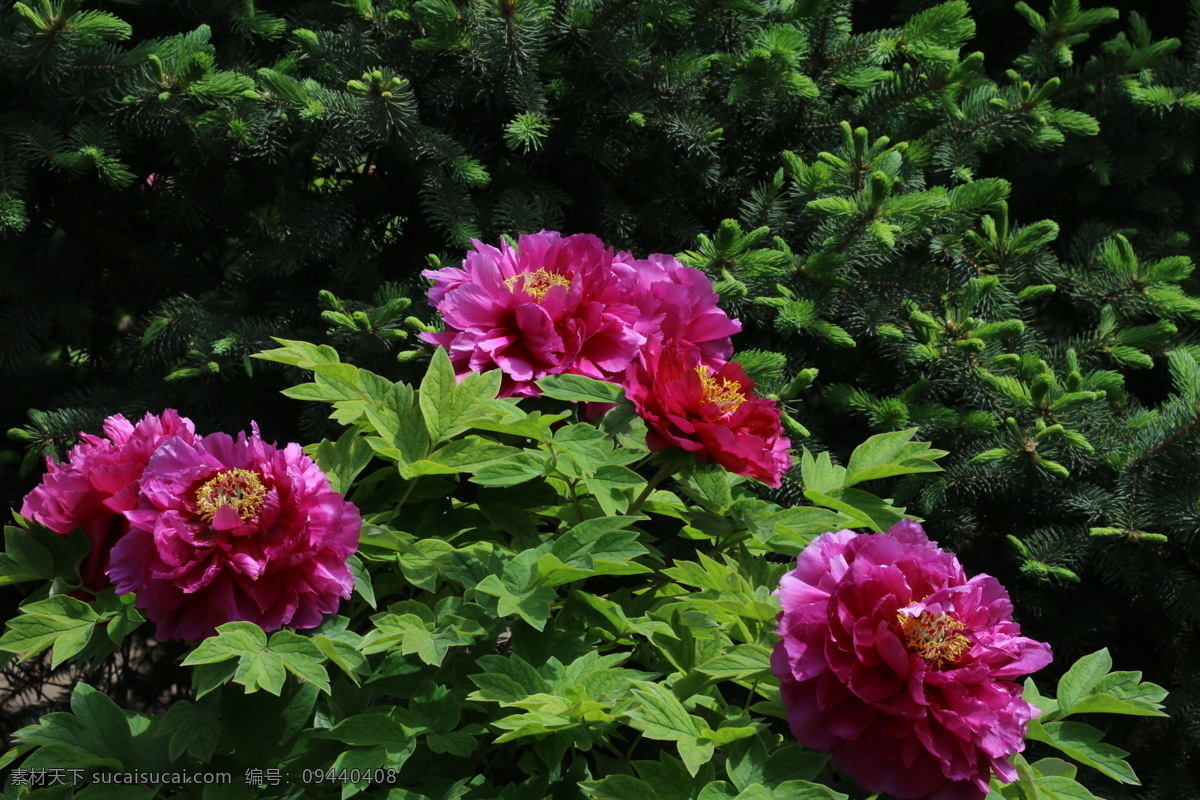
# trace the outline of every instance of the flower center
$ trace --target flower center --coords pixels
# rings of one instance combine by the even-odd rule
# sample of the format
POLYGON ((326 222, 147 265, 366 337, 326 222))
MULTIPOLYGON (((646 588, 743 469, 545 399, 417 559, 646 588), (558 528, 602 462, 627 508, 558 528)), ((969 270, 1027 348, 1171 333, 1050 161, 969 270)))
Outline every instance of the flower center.
POLYGON ((967 626, 946 613, 924 611, 916 617, 901 614, 897 615, 901 634, 909 650, 919 655, 934 668, 940 669, 956 661, 970 645, 970 640, 959 632, 967 626))
POLYGON ((251 521, 261 508, 266 498, 267 490, 261 481, 258 472, 242 469, 223 470, 202 485, 196 492, 196 507, 198 515, 205 520, 211 520, 222 507, 227 506, 231 507, 245 523, 251 521))
POLYGON ((519 281, 520 287, 538 303, 540 304, 552 287, 557 286, 570 287, 570 282, 568 278, 560 274, 548 272, 544 269, 539 269, 533 272, 523 273, 510 277, 504 281, 505 285, 511 292, 515 292, 519 281))
POLYGON ((739 383, 725 378, 718 379, 712 376, 710 368, 704 365, 696 366, 696 371, 701 381, 702 397, 703 402, 710 402, 716 404, 723 414, 731 414, 746 400, 739 383))

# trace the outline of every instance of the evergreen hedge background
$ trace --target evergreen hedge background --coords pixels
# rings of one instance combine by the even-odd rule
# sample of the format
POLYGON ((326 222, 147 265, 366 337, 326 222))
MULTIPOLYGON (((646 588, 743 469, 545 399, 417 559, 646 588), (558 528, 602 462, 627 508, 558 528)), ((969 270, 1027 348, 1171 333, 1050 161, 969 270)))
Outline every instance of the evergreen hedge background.
MULTIPOLYGON (((428 354, 415 335, 432 321, 420 269, 458 261, 469 241, 544 229, 595 233, 617 248, 678 254, 716 279, 725 305, 746 327, 736 342, 749 371, 788 403, 794 443, 842 457, 871 433, 920 426, 919 437, 951 452, 944 472, 872 487, 926 519, 930 535, 1009 586, 1028 634, 1052 642, 1061 665, 1107 644, 1119 669, 1139 669, 1171 690, 1168 722, 1134 720, 1107 736, 1130 751, 1147 786, 1103 791, 1147 798, 1196 797, 1200 727, 1200 367, 1200 293, 1194 273, 1200 98, 1200 3, 953 2, 845 2, 841 0, 408 0, 324 2, 35 0, 0 4, 0 362, 7 391, 0 405, 12 441, 3 452, 6 495, 14 507, 36 480, 39 462, 112 413, 179 408, 204 429, 237 430, 258 419, 268 439, 316 441, 330 423, 278 395, 297 375, 249 357, 278 336, 331 343, 349 360, 398 380, 420 374, 428 354)), ((798 475, 771 499, 804 503, 798 475)))

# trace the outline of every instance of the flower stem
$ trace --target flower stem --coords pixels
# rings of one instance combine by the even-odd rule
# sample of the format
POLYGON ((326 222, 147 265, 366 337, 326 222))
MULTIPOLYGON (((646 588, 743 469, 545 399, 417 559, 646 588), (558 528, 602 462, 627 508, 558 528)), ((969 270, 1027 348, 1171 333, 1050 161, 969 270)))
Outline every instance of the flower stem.
POLYGON ((674 472, 682 459, 682 454, 677 454, 667 458, 647 484, 643 490, 625 512, 630 515, 637 512, 653 490, 659 483, 674 472))
POLYGON ((402 494, 393 510, 393 514, 398 513, 400 509, 408 498, 420 476, 415 476, 409 480, 402 494))

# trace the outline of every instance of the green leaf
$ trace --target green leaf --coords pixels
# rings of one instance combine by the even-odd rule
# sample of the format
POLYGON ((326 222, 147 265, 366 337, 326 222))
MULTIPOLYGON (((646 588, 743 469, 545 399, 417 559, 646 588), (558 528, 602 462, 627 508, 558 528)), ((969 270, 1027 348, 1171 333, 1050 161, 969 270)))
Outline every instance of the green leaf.
POLYGON ((1141 681, 1141 672, 1116 672, 1105 676, 1093 686, 1089 695, 1078 701, 1064 712, 1061 716, 1084 713, 1109 713, 1139 716, 1167 716, 1161 709, 1161 701, 1167 696, 1167 691, 1156 684, 1141 681))
POLYGON ((703 663, 695 669, 718 680, 747 680, 770 675, 770 665, 771 651, 768 647, 756 643, 738 644, 733 649, 703 663))
POLYGON ((772 800, 848 800, 848 795, 833 790, 823 785, 801 780, 785 781, 775 786, 771 794, 772 800))
POLYGON ((714 745, 699 737, 677 740, 677 748, 681 759, 690 774, 694 776, 698 773, 701 767, 710 762, 713 758, 715 750, 714 745))
POLYGON ((467 429, 469 420, 480 415, 479 401, 494 400, 499 390, 502 376, 499 370, 470 374, 459 384, 445 348, 438 348, 435 352, 427 372, 420 386, 419 403, 430 442, 434 445, 451 438, 467 429))
POLYGON ((22 607, 21 614, 7 622, 7 629, 0 639, 0 651, 22 654, 21 662, 53 646, 52 667, 56 667, 67 659, 83 650, 87 644, 101 616, 87 604, 67 595, 56 595, 22 607))
POLYGON ((372 449, 356 430, 352 428, 344 432, 335 443, 323 438, 312 454, 315 461, 329 479, 332 489, 344 495, 353 484, 354 480, 368 464, 375 454, 372 449))
POLYGON ((535 586, 525 589, 515 589, 508 582, 493 574, 488 576, 476 586, 476 591, 498 598, 497 613, 501 617, 516 614, 537 630, 542 631, 551 614, 551 602, 557 599, 557 593, 551 588, 543 586, 535 586))
POLYGON ((203 640, 199 646, 185 657, 181 665, 186 666, 215 663, 238 657, 246 653, 256 652, 267 647, 267 636, 259 626, 249 622, 237 621, 223 624, 217 628, 217 635, 203 640))
POLYGON ((386 711, 356 714, 340 721, 333 728, 314 734, 317 738, 331 739, 355 746, 380 746, 390 749, 401 749, 413 738, 414 732, 390 717, 386 711))
POLYGON ((631 726, 641 731, 648 737, 653 739, 673 741, 685 741, 698 738, 701 730, 699 720, 687 713, 682 704, 669 689, 660 684, 641 681, 636 681, 631 693, 642 702, 627 712, 631 726))
POLYGON ((814 491, 805 491, 804 496, 815 504, 839 511, 851 517, 852 523, 849 527, 865 527, 881 532, 888 529, 904 517, 903 510, 890 505, 884 500, 863 490, 852 489, 831 490, 825 494, 814 491))
POLYGON ((551 692, 551 686, 528 662, 516 655, 507 656, 487 655, 479 658, 478 665, 486 671, 468 676, 470 680, 478 686, 479 690, 469 695, 467 699, 481 699, 508 705, 534 694, 551 692))
POLYGON ((828 452, 822 452, 818 457, 814 458, 807 448, 804 448, 801 459, 802 479, 805 488, 817 492, 823 493, 830 490, 843 488, 846 484, 847 469, 839 466, 833 465, 828 452))
POLYGON ((194 703, 184 700, 178 700, 171 705, 166 714, 154 730, 156 736, 169 735, 169 754, 172 760, 177 760, 185 753, 206 764, 210 759, 222 732, 221 720, 214 706, 210 703, 194 703))
POLYGON ((584 781, 579 784, 593 800, 659 800, 659 796, 647 782, 629 775, 619 774, 612 774, 601 780, 584 781))
POLYGON ((774 749, 769 758, 763 740, 756 736, 737 743, 727 749, 726 767, 729 777, 739 791, 744 791, 752 785, 763 785, 770 789, 786 782, 811 780, 821 773, 828 761, 828 756, 804 750, 797 743, 790 743, 774 749))
POLYGON ((1056 776, 1074 779, 1078 770, 1075 765, 1057 758, 1043 758, 1031 765, 1034 770, 1041 776, 1056 776))
POLYGON ((232 660, 216 663, 197 665, 193 675, 193 688, 197 700, 204 697, 232 680, 237 670, 238 663, 232 660))
POLYGON ((580 375, 568 374, 552 375, 535 382, 545 396, 565 401, 582 402, 617 403, 624 397, 622 388, 614 384, 580 375))
POLYGON ((481 400, 476 406, 481 415, 469 420, 469 425, 475 429, 517 435, 536 440, 545 440, 549 438, 549 429, 556 423, 569 417, 570 413, 544 414, 539 411, 527 413, 517 406, 513 397, 501 400, 481 400))
POLYGON ((690 496, 707 509, 716 513, 723 513, 733 502, 732 490, 738 478, 722 468, 697 465, 684 480, 684 486, 690 496))
POLYGON ((1094 687, 1111 669, 1112 662, 1108 649, 1104 649, 1080 658, 1059 680, 1057 688, 1057 698, 1062 717, 1070 712, 1071 707, 1084 698, 1091 695, 1094 687))
POLYGON ((1044 797, 1048 800, 1102 800, 1093 794, 1085 787, 1073 779, 1059 776, 1037 777, 1034 781, 1039 796, 1044 797))
POLYGON ((942 471, 933 461, 946 455, 947 451, 933 450, 927 442, 909 442, 919 429, 914 428, 872 436, 855 449, 846 468, 845 487, 865 481, 905 474, 942 471))
POLYGON ((268 643, 266 635, 259 626, 249 622, 237 621, 218 626, 216 636, 207 638, 183 660, 182 666, 215 664, 238 658, 233 680, 245 686, 248 694, 261 688, 275 695, 280 695, 288 671, 304 681, 312 683, 327 693, 330 689, 327 672, 322 665, 325 656, 311 640, 288 631, 276 632, 268 643))
POLYGON ((1050 744, 1078 762, 1096 769, 1114 780, 1129 784, 1141 784, 1134 772, 1123 759, 1128 753, 1121 749, 1102 742, 1102 732, 1092 726, 1072 721, 1043 723, 1031 721, 1026 738, 1050 744))
POLYGON ((314 644, 318 647, 322 654, 338 667, 354 682, 356 686, 360 684, 359 677, 370 673, 366 658, 360 650, 352 644, 322 635, 315 635, 313 639, 314 644))
POLYGON ((553 435, 553 449, 556 467, 562 474, 572 478, 581 478, 593 476, 601 467, 609 464, 612 454, 612 445, 603 432, 590 424, 580 423, 559 428, 553 435))
POLYGON ((475 472, 489 464, 519 455, 523 452, 516 448, 476 436, 469 436, 448 443, 429 455, 427 461, 415 462, 412 466, 414 475, 424 474, 417 469, 419 464, 430 462, 448 468, 449 473, 466 472, 475 472))
POLYGON ((5 553, 0 554, 0 586, 31 580, 49 580, 57 577, 74 583, 78 581, 77 566, 92 548, 86 533, 76 530, 65 536, 50 530, 36 523, 22 519, 20 523, 28 527, 6 526, 4 531, 5 553))
MULTIPOLYGON (((35 755, 59 768, 70 768, 80 766, 102 767, 120 770, 126 768, 130 759, 131 731, 126 717, 110 698, 83 682, 76 684, 71 696, 71 713, 57 712, 44 716, 37 725, 21 729, 13 735, 17 744, 41 746, 35 755)), ((24 765, 30 768, 34 767, 28 759, 24 765)))
POLYGON ((302 681, 314 684, 326 694, 331 693, 327 670, 323 665, 325 657, 318 645, 311 639, 286 630, 279 630, 270 637, 268 648, 281 657, 284 668, 302 681))
POLYGON ((52 579, 54 575, 54 560, 48 548, 42 545, 27 531, 14 526, 6 526, 4 530, 5 552, 0 555, 0 586, 26 581, 52 579))
POLYGON ((517 485, 541 476, 545 470, 548 460, 548 454, 532 451, 521 451, 509 457, 488 463, 475 470, 469 481, 487 487, 503 487, 517 485))

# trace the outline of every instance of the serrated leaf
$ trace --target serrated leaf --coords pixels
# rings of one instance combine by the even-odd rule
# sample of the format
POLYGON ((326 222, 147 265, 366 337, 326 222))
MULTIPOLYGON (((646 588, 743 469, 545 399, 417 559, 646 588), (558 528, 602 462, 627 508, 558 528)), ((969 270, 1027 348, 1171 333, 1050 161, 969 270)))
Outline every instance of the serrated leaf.
POLYGON ((217 627, 217 635, 207 638, 181 662, 182 666, 216 663, 238 657, 245 653, 253 652, 266 648, 268 638, 261 628, 253 623, 242 621, 234 621, 217 627))

